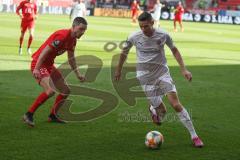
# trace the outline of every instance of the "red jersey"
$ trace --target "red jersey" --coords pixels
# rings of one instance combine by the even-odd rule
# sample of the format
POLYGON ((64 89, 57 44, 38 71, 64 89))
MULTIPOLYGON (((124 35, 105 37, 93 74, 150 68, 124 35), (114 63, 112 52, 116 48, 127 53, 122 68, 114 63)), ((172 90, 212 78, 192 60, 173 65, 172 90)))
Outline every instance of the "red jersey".
POLYGON ((23 18, 22 20, 25 21, 33 21, 34 19, 34 15, 38 14, 37 13, 37 5, 34 3, 32 3, 26 0, 25 0, 21 2, 17 8, 16 11, 17 14, 20 15, 19 11, 20 11, 21 9, 23 18))
POLYGON ((52 66, 56 57, 62 54, 66 51, 73 51, 75 50, 76 42, 77 42, 76 38, 72 38, 71 35, 71 29, 63 29, 55 32, 46 40, 36 52, 32 55, 33 61, 37 62, 38 59, 44 48, 47 46, 51 47, 53 49, 46 59, 43 63, 42 65, 47 66, 52 66))
POLYGON ((138 3, 132 3, 131 8, 132 11, 137 11, 138 9, 138 3))
POLYGON ((184 12, 184 8, 180 5, 179 5, 176 7, 175 16, 182 16, 182 15, 184 12))

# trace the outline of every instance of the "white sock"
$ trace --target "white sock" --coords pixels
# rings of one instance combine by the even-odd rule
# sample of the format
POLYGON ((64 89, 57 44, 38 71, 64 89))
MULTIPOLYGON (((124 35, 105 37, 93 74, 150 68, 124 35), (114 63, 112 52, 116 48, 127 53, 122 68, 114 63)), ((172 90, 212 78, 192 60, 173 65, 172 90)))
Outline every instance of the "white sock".
POLYGON ((196 137, 198 137, 195 130, 189 115, 186 109, 184 107, 182 111, 177 113, 178 116, 183 125, 187 128, 190 134, 192 139, 196 137))
POLYGON ((157 115, 157 113, 155 107, 151 105, 150 108, 151 112, 155 115, 157 115))

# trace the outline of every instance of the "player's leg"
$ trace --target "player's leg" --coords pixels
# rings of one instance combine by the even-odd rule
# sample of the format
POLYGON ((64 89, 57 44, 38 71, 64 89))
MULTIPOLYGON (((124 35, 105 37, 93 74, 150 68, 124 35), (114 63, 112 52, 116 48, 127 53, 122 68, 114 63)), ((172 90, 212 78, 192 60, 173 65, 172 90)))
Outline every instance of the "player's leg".
MULTIPOLYGON (((39 94, 39 95, 35 100, 31 106, 29 108, 27 113, 25 114, 24 115, 23 120, 29 125, 34 127, 33 116, 35 112, 39 107, 42 104, 50 97, 54 95, 54 89, 53 91, 49 84, 50 80, 50 73, 52 69, 52 66, 49 67, 41 66, 39 70, 40 70, 40 78, 36 80, 41 87, 43 88, 43 92, 39 94)), ((36 61, 32 61, 31 66, 31 71, 33 72, 34 69, 36 64, 36 61)))
POLYGON ((29 37, 28 42, 27 51, 29 55, 33 52, 31 52, 31 47, 30 49, 33 40, 34 34, 34 22, 30 22, 28 27, 29 31, 29 37))
POLYGON ((61 74, 55 67, 54 68, 51 74, 51 80, 50 82, 51 88, 55 90, 55 92, 57 92, 59 93, 56 98, 53 106, 52 106, 48 121, 50 122, 54 122, 63 123, 65 122, 58 118, 57 113, 60 107, 62 106, 69 95, 70 94, 70 90, 61 74))
POLYGON ((165 116, 167 111, 166 108, 165 104, 162 102, 161 102, 159 106, 155 106, 151 104, 153 103, 150 102, 149 109, 153 122, 158 125, 162 125, 161 124, 165 116))
POLYGON ((25 114, 24 115, 23 119, 28 125, 33 126, 34 126, 33 117, 34 114, 39 107, 49 98, 54 95, 54 91, 52 89, 49 84, 49 78, 50 80, 49 76, 45 77, 44 77, 40 80, 39 85, 43 88, 43 92, 39 94, 39 95, 35 100, 31 106, 29 108, 27 113, 25 114))
POLYGON ((176 23, 176 19, 174 19, 174 32, 177 32, 176 23))
POLYGON ((195 146, 196 147, 202 147, 203 145, 202 141, 201 140, 198 136, 196 132, 191 119, 188 112, 187 111, 182 105, 179 100, 178 96, 176 92, 169 92, 167 95, 169 101, 171 105, 177 113, 178 116, 183 125, 186 127, 190 134, 192 139, 195 146))
POLYGON ((181 30, 182 33, 184 30, 182 23, 182 20, 180 18, 179 23, 181 30))
POLYGON ((18 51, 19 55, 22 55, 22 46, 24 38, 25 33, 27 29, 26 22, 25 24, 22 20, 21 25, 21 34, 19 40, 19 53, 18 51))
POLYGON ((156 28, 159 28, 159 20, 155 20, 155 22, 154 23, 156 28))
POLYGON ((155 24, 156 28, 159 28, 160 26, 160 15, 158 14, 156 15, 155 16, 155 24))
POLYGON ((137 13, 137 11, 133 10, 132 13, 132 23, 136 23, 137 13))
POLYGON ((156 125, 161 125, 161 123, 166 113, 166 108, 162 100, 163 95, 160 93, 160 89, 158 85, 153 84, 149 84, 143 85, 145 84, 141 83, 141 79, 140 82, 142 85, 141 85, 146 96, 148 100, 150 105, 149 104, 149 109, 153 123, 158 124, 156 125))

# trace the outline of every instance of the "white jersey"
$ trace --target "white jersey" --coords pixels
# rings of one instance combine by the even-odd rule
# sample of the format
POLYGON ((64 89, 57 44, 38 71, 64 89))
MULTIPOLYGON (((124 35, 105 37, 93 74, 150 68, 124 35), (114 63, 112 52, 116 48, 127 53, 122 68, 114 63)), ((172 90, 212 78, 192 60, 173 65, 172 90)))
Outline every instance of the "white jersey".
POLYGON ((160 19, 161 13, 162 4, 160 3, 156 4, 154 6, 154 12, 152 14, 153 19, 156 21, 158 21, 160 19))
POLYGON ((84 17, 85 16, 86 8, 84 3, 78 3, 74 5, 72 9, 72 15, 71 16, 73 21, 76 17, 84 17))
POLYGON ((169 72, 169 71, 165 54, 164 47, 165 44, 171 49, 175 47, 175 46, 169 34, 159 29, 155 29, 155 30, 152 37, 148 37, 144 35, 142 31, 139 31, 134 33, 129 36, 126 44, 123 49, 124 54, 125 53, 129 53, 128 52, 133 45, 136 47, 137 59, 137 75, 138 79, 140 77, 139 81, 145 81, 145 80, 149 81, 151 79, 153 80, 158 78, 169 72))

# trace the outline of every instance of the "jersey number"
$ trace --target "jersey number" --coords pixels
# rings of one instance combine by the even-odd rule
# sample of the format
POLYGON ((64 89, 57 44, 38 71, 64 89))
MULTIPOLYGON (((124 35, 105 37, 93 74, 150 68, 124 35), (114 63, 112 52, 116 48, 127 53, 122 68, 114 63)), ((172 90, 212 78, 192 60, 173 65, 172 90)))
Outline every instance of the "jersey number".
POLYGON ((25 13, 32 13, 32 9, 30 8, 26 8, 25 11, 25 13))

